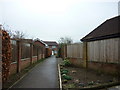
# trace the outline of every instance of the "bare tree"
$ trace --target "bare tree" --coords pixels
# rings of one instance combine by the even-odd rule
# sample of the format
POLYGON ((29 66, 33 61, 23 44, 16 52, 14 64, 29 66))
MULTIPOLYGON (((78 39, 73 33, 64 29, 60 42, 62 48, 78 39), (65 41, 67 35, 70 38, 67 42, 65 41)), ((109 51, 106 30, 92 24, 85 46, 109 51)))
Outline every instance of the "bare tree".
POLYGON ((24 32, 16 30, 15 31, 11 30, 11 28, 8 24, 7 26, 4 22, 3 27, 3 29, 8 32, 8 33, 10 37, 10 38, 19 39, 23 39, 27 36, 26 35, 24 32))
POLYGON ((70 44, 74 41, 70 38, 72 37, 61 37, 58 42, 60 43, 58 44, 70 44))
POLYGON ((13 38, 13 31, 9 29, 10 30, 6 30, 11 38, 12 36, 13 38))
POLYGON ((20 31, 15 31, 13 35, 13 38, 20 39, 24 39, 26 35, 25 34, 24 32, 20 31))
POLYGON ((27 36, 26 35, 24 32, 20 31, 13 31, 9 29, 10 30, 6 30, 9 34, 10 37, 16 39, 23 39, 27 36))

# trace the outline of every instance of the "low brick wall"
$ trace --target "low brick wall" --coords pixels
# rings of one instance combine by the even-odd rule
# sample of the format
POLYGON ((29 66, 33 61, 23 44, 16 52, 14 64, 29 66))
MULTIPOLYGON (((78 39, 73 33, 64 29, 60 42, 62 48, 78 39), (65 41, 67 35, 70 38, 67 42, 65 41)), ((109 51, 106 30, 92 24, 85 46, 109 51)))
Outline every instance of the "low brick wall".
POLYGON ((120 72, 120 65, 118 64, 106 63, 102 63, 98 62, 100 63, 96 62, 88 62, 88 68, 99 71, 111 74, 115 74, 119 72, 120 72))
POLYGON ((39 60, 45 58, 45 55, 43 54, 39 54, 38 58, 39 60))
MULTIPOLYGON (((119 73, 120 75, 120 64, 107 63, 95 62, 88 62, 88 66, 87 64, 88 68, 88 69, 97 70, 95 71, 102 72, 114 75, 119 73)), ((69 58, 70 62, 75 66, 80 67, 84 67, 84 61, 82 59, 78 58, 69 58)))
POLYGON ((2 90, 2 60, 0 60, 0 90, 2 90))
POLYGON ((41 59, 41 54, 39 54, 38 59, 41 59))
POLYGON ((84 63, 82 59, 78 58, 69 58, 70 62, 74 65, 78 67, 83 67, 83 63, 84 63))
POLYGON ((30 58, 25 58, 27 59, 21 59, 20 66, 20 70, 21 70, 29 66, 30 64, 30 58))
MULTIPOLYGON (((24 58, 26 59, 21 59, 20 62, 20 70, 22 70, 30 65, 30 58, 24 58)), ((17 73, 17 62, 13 62, 12 64, 11 62, 10 69, 10 75, 17 73)), ((37 61, 37 56, 33 56, 32 59, 32 63, 38 62, 37 61)), ((40 57, 39 60, 41 59, 40 57)))
POLYGON ((33 56, 32 59, 32 63, 38 62, 37 61, 37 56, 33 56))
POLYGON ((10 68, 10 75, 15 74, 17 71, 17 64, 18 63, 15 62, 11 63, 10 68))
POLYGON ((42 58, 45 58, 45 56, 46 55, 42 54, 42 58))

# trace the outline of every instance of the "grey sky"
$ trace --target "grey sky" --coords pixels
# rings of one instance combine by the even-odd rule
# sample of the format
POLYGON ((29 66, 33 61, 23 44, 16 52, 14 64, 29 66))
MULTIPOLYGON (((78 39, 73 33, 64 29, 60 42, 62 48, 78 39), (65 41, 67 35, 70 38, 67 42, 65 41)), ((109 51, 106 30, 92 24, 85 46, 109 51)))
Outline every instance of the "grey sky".
POLYGON ((81 38, 90 32, 102 23, 107 19, 111 18, 118 15, 118 1, 120 0, 107 0, 104 2, 105 0, 97 0, 93 1, 89 0, 1 0, 0 3, 0 23, 8 25, 12 30, 20 30, 25 32, 28 36, 28 38, 38 38, 44 40, 54 40, 59 41, 57 40, 61 37, 67 36, 71 37, 74 41, 75 42, 79 42, 81 38))

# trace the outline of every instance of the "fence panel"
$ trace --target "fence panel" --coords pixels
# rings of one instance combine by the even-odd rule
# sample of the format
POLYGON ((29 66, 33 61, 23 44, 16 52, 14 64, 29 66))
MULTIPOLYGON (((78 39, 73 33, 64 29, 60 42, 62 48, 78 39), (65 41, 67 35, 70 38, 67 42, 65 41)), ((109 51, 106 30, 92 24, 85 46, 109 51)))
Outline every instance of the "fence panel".
POLYGON ((31 44, 27 43, 22 42, 21 45, 21 59, 30 58, 30 45, 31 44))
POLYGON ((12 52, 12 56, 11 61, 13 62, 17 62, 17 41, 15 40, 11 40, 12 52))
POLYGON ((81 43, 77 43, 75 44, 67 45, 67 57, 68 57, 71 58, 69 57, 76 58, 83 58, 83 44, 81 43))
POLYGON ((96 41, 88 42, 88 61, 102 62, 113 63, 118 63, 118 44, 119 38, 116 38, 112 39, 102 40, 96 41))
POLYGON ((35 45, 33 45, 33 56, 37 56, 37 46, 35 45))
MULTIPOLYGON (((109 63, 119 63, 118 52, 119 48, 118 44, 119 46, 119 42, 120 38, 112 38, 114 39, 99 40, 97 41, 87 42, 87 55, 88 61, 100 62, 109 63)), ((67 57, 72 58, 79 58, 83 59, 83 43, 77 43, 75 44, 67 45, 67 57)))

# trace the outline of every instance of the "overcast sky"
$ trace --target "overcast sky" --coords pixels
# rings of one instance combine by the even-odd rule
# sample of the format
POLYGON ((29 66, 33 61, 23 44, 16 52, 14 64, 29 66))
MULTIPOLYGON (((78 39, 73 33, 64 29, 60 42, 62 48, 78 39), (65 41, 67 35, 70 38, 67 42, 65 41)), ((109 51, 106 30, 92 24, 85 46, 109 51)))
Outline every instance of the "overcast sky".
POLYGON ((106 20, 116 16, 118 15, 118 1, 120 0, 93 0, 95 1, 87 0, 0 0, 0 22, 2 25, 3 23, 5 27, 10 29, 13 30, 18 30, 22 31, 26 33, 28 38, 38 38, 42 40, 53 40, 58 41, 60 37, 66 37, 64 36, 71 37, 74 41, 75 42, 79 42, 82 37, 83 37, 94 29, 106 20))

